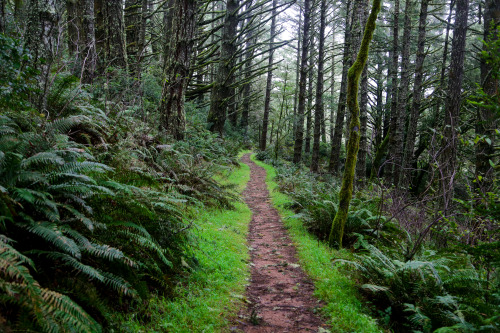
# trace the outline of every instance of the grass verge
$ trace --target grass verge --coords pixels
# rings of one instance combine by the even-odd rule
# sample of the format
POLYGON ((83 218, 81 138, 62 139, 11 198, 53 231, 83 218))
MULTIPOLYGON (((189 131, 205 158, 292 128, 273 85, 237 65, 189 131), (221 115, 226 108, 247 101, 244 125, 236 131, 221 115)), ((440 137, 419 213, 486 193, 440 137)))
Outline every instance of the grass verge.
POLYGON ((273 167, 258 160, 252 155, 252 160, 267 171, 266 181, 273 204, 277 208, 290 235, 296 245, 300 263, 307 274, 313 280, 315 287, 315 296, 327 303, 322 309, 324 315, 328 320, 332 332, 361 332, 366 333, 383 332, 374 319, 369 315, 365 305, 361 301, 353 279, 345 274, 345 269, 340 269, 332 264, 332 259, 339 258, 350 258, 353 256, 347 251, 343 250, 339 251, 330 249, 327 245, 320 242, 309 234, 299 219, 290 217, 296 214, 283 206, 291 201, 288 196, 278 191, 278 185, 274 180, 276 173, 273 167))
MULTIPOLYGON (((194 223, 197 227, 193 231, 198 241, 193 253, 199 262, 198 267, 192 271, 174 293, 177 297, 173 299, 157 298, 149 304, 148 312, 151 316, 146 324, 133 317, 126 320, 123 329, 132 332, 227 332, 232 319, 236 316, 243 303, 245 288, 248 282, 249 272, 247 264, 249 257, 246 241, 248 230, 248 225, 251 219, 251 212, 244 202, 237 202, 234 210, 226 210, 201 208, 193 209, 191 216, 196 216, 194 223)), ((245 164, 240 162, 240 168, 220 177, 221 182, 239 185, 237 191, 241 193, 250 177, 250 168, 245 164)))

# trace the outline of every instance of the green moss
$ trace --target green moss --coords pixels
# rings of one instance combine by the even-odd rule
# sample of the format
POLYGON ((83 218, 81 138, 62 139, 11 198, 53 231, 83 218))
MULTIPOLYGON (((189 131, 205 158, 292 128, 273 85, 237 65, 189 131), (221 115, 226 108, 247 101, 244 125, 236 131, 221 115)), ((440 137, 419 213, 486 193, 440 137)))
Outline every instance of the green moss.
POLYGON ((278 192, 278 185, 274 180, 276 173, 273 167, 257 160, 252 155, 252 160, 265 169, 267 173, 266 182, 268 186, 273 204, 278 210, 298 250, 299 261, 302 267, 315 284, 315 295, 327 304, 322 308, 322 313, 326 317, 332 332, 361 332, 365 333, 382 332, 375 321, 367 312, 367 308, 360 299, 353 277, 346 274, 346 271, 332 264, 332 260, 338 258, 353 259, 351 254, 345 250, 333 250, 323 243, 318 242, 306 229, 300 220, 292 217, 296 213, 283 207, 292 200, 283 193, 278 192))
POLYGON ((329 246, 341 248, 344 229, 348 214, 350 202, 352 198, 353 187, 360 137, 360 126, 358 96, 359 80, 366 63, 368 57, 369 47, 376 25, 376 20, 381 7, 381 0, 374 0, 371 12, 366 24, 362 42, 356 60, 348 72, 347 95, 347 101, 348 109, 351 115, 350 132, 347 148, 347 155, 345 168, 342 180, 342 185, 339 194, 339 208, 332 224, 332 228, 329 237, 329 246))

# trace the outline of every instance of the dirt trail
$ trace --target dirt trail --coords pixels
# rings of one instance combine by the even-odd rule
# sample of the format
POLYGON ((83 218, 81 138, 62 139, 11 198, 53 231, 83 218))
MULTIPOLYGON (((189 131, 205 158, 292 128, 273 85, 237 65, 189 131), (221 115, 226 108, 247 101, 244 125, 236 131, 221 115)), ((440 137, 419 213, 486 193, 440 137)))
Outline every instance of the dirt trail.
POLYGON ((314 313, 321 306, 313 296, 313 285, 297 263, 296 250, 291 241, 277 211, 270 202, 269 192, 265 183, 266 171, 250 160, 250 153, 243 156, 242 161, 250 166, 251 178, 243 194, 245 201, 253 213, 248 238, 251 256, 251 281, 247 291, 247 299, 251 302, 247 309, 240 311, 240 318, 244 318, 238 328, 244 332, 275 333, 280 332, 322 332, 321 327, 326 328, 319 316, 314 313))

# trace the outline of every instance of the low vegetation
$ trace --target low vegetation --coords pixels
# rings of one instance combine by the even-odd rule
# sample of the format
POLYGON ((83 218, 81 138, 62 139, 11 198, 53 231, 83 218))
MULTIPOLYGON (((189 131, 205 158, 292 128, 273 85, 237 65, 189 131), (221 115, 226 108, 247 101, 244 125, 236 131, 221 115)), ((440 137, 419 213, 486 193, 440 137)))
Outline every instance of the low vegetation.
MULTIPOLYGON (((425 230, 425 225, 418 231, 415 225, 405 223, 403 214, 399 214, 400 220, 388 217, 395 204, 388 200, 382 201, 382 189, 375 186, 358 191, 353 199, 347 222, 344 246, 352 251, 343 250, 339 252, 328 250, 324 242, 327 238, 332 218, 336 214, 338 186, 329 176, 317 176, 285 162, 266 160, 276 166, 265 165, 271 190, 278 190, 286 195, 274 192, 272 196, 275 204, 279 207, 297 243, 306 270, 316 282, 317 294, 328 303, 325 310, 338 305, 339 299, 355 295, 352 277, 356 279, 359 293, 369 302, 367 306, 383 326, 395 332, 406 332, 410 330, 425 332, 466 332, 473 331, 496 332, 500 326, 498 309, 500 305, 498 268, 499 260, 498 241, 490 233, 488 241, 479 240, 474 244, 464 244, 464 239, 453 233, 447 235, 447 247, 440 246, 443 235, 439 233, 435 237, 427 237, 420 243, 416 242, 425 230), (335 281, 338 277, 342 284, 325 288, 326 281, 335 281), (328 297, 329 293, 335 293, 335 301, 328 297), (313 241, 306 230, 318 240, 313 241), (288 209, 292 209, 297 214, 291 215, 288 209), (319 249, 326 251, 319 256, 319 249), (344 295, 344 290, 351 290, 344 295)), ((332 327, 342 331, 354 327, 352 322, 343 327, 337 313, 332 327)), ((410 213, 417 207, 408 206, 409 218, 415 218, 410 213)), ((480 219, 482 211, 478 211, 471 218, 480 219)), ((341 308, 347 310, 346 301, 341 301, 341 308)), ((492 217, 493 210, 488 210, 488 216, 492 217)))

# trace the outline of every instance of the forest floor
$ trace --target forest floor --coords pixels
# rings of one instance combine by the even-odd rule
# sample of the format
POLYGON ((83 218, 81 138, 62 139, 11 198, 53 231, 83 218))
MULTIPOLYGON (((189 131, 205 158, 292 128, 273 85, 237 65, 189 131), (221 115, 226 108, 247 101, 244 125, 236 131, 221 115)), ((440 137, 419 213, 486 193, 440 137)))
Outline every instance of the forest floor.
POLYGON ((241 322, 238 328, 245 332, 328 332, 327 326, 317 313, 322 304, 313 296, 314 286, 311 280, 304 272, 298 262, 296 250, 285 228, 278 212, 272 205, 266 183, 266 170, 253 162, 250 158, 250 153, 243 156, 242 161, 250 167, 250 179, 243 193, 243 197, 253 214, 249 229, 248 242, 251 255, 251 280, 247 290, 248 307, 240 311, 240 318, 244 318, 246 322, 241 322))

